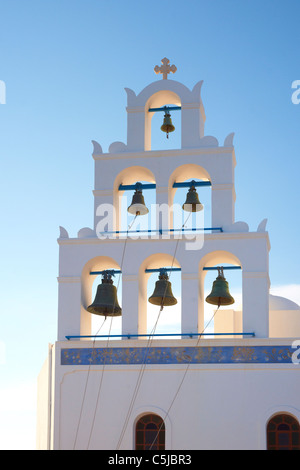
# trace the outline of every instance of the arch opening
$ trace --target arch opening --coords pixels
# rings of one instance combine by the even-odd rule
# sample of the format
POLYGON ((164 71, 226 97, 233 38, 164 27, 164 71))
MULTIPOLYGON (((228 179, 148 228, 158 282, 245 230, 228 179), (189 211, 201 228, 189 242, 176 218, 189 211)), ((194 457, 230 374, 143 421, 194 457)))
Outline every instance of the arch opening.
MULTIPOLYGON (((164 121, 165 113, 160 111, 151 113, 150 119, 151 127, 151 150, 170 150, 174 149, 181 148, 181 110, 169 110, 170 117, 172 124, 175 128, 174 131, 169 133, 167 138, 167 134, 160 129, 164 121)), ((176 105, 173 103, 169 103, 165 106, 171 107, 176 105)))
POLYGON ((148 230, 155 226, 155 215, 156 193, 156 189, 145 189, 141 188, 145 204, 149 211, 146 215, 139 215, 136 217, 128 212, 128 207, 131 205, 133 196, 137 187, 135 189, 125 190, 119 190, 120 185, 136 185, 136 183, 147 184, 155 184, 155 178, 152 172, 147 168, 139 166, 133 166, 125 169, 119 173, 115 180, 114 187, 114 204, 116 216, 116 225, 115 230, 123 232, 119 235, 127 237, 127 232, 130 228, 131 232, 136 234, 136 230, 148 230))
POLYGON ((149 302, 149 298, 154 294, 157 282, 158 282, 160 273, 158 271, 162 268, 180 268, 178 261, 168 254, 160 253, 148 257, 141 266, 139 275, 140 283, 140 301, 139 310, 144 317, 143 321, 148 335, 153 335, 158 334, 161 339, 164 335, 173 334, 179 335, 181 330, 181 270, 167 271, 168 276, 168 280, 171 284, 171 294, 177 301, 176 305, 164 306, 162 310, 160 305, 154 305, 149 302), (146 270, 154 270, 158 270, 154 272, 146 272, 146 270))
MULTIPOLYGON (((207 186, 200 187, 196 186, 196 191, 200 202, 203 207, 199 212, 190 212, 183 210, 182 206, 186 201, 189 188, 185 187, 179 188, 175 188, 176 191, 174 195, 173 204, 173 228, 177 230, 184 226, 186 234, 193 234, 192 229, 208 228, 211 227, 211 188, 207 186)), ((197 178, 191 178, 181 181, 185 183, 191 183, 192 181, 199 182, 205 181, 197 178)))
MULTIPOLYGON (((122 315, 118 316, 107 316, 94 314, 87 311, 88 306, 94 302, 96 296, 98 285, 102 283, 103 276, 100 274, 90 274, 93 273, 102 272, 106 270, 111 271, 120 271, 120 267, 116 261, 109 257, 105 256, 100 256, 89 261, 85 266, 82 272, 82 304, 86 313, 90 319, 90 335, 104 336, 105 337, 112 335, 120 335, 122 331, 122 315)), ((117 300, 122 309, 122 273, 116 273, 112 278, 113 284, 116 288, 117 300)))
POLYGON ((160 130, 164 117, 164 111, 149 112, 149 109, 160 108, 165 106, 170 107, 176 106, 177 107, 181 107, 181 100, 177 93, 170 90, 160 90, 152 95, 147 101, 145 105, 145 139, 146 149, 151 150, 164 150, 181 148, 181 110, 170 110, 171 118, 172 122, 175 127, 175 131, 169 134, 169 138, 166 138, 166 134, 160 130))
POLYGON ((203 338, 224 337, 224 338, 237 337, 243 337, 235 334, 243 332, 243 320, 242 313, 243 309, 242 286, 242 267, 240 262, 236 256, 231 253, 223 251, 217 251, 206 255, 200 264, 200 287, 202 302, 203 327, 206 333, 210 333, 203 338), (214 305, 207 302, 206 299, 212 292, 214 283, 218 276, 218 267, 224 267, 223 273, 228 286, 223 283, 224 291, 234 298, 234 303, 227 305, 214 305))
POLYGON ((171 228, 180 229, 187 220, 187 228, 207 228, 211 227, 212 214, 211 207, 212 192, 210 185, 206 186, 196 186, 196 189, 200 202, 203 206, 203 210, 193 213, 192 214, 182 209, 182 206, 186 200, 189 187, 173 187, 174 183, 189 183, 193 181, 208 184, 211 182, 210 176, 206 170, 197 164, 186 164, 176 168, 171 175, 169 179, 169 204, 172 208, 171 219, 171 228))
MULTIPOLYGON (((146 237, 150 236, 149 230, 155 230, 155 215, 156 193, 156 189, 142 189, 142 196, 143 196, 145 205, 149 212, 147 214, 134 216, 135 215, 128 212, 128 207, 132 204, 135 191, 135 190, 122 191, 121 202, 121 231, 123 232, 123 236, 127 236, 127 229, 130 237, 130 232, 132 233, 132 237, 138 236, 138 232, 141 232, 141 236, 146 237)), ((147 180, 143 180, 138 182, 142 184, 142 185, 150 182, 147 180)))

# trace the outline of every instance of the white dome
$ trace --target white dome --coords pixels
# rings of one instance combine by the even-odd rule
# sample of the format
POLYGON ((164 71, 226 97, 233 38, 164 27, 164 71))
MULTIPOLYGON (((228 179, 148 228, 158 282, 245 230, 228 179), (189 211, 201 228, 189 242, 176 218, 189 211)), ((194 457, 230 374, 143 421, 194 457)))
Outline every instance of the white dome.
POLYGON ((270 294, 269 297, 269 310, 300 310, 300 306, 296 303, 286 298, 278 296, 275 296, 270 294))

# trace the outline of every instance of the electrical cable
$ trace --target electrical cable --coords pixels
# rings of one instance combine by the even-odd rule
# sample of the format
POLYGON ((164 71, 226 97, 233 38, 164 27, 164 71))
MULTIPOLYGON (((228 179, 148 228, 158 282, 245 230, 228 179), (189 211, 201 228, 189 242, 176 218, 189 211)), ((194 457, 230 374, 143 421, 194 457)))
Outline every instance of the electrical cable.
MULTIPOLYGON (((78 435, 79 430, 82 417, 83 407, 85 401, 86 393, 89 379, 91 364, 90 362, 88 369, 87 378, 85 385, 82 402, 81 405, 80 411, 79 418, 76 430, 75 438, 73 446, 73 449, 74 451, 76 446, 78 435)), ((97 335, 106 321, 106 317, 97 332, 97 335)), ((95 339, 93 342, 93 348, 94 346, 95 339)))
MULTIPOLYGON (((127 413, 123 427, 117 444, 116 450, 118 450, 120 446, 124 436, 129 420, 133 407, 135 401, 139 390, 144 372, 146 368, 146 361, 148 356, 148 352, 151 346, 153 340, 153 336, 155 332, 161 313, 163 309, 163 304, 166 293, 167 285, 166 285, 159 312, 156 321, 152 330, 149 335, 149 336, 146 348, 146 353, 144 356, 144 361, 141 367, 136 384, 130 404, 127 413)), ((169 278, 171 277, 173 265, 174 265, 176 253, 177 252, 180 236, 178 237, 173 256, 169 278)), ((185 226, 192 212, 190 212, 187 218, 181 227, 181 231, 185 226)))
MULTIPOLYGON (((154 444, 158 437, 160 431, 165 422, 166 418, 167 418, 172 407, 177 397, 182 386, 188 371, 191 364, 191 360, 188 364, 184 373, 181 381, 175 393, 170 405, 162 422, 159 429, 158 430, 156 436, 153 441, 149 449, 151 451, 154 444)), ((201 333, 196 343, 195 348, 198 347, 201 337, 215 316, 220 307, 220 304, 201 333)))
MULTIPOLYGON (((78 424, 77 426, 75 438, 73 448, 75 450, 80 425, 82 416, 83 407, 85 400, 89 378, 92 364, 90 362, 88 369, 87 379, 85 385, 82 403, 81 406, 78 424)), ((96 404, 92 421, 87 447, 88 449, 90 442, 94 426, 96 413, 97 410, 100 393, 102 387, 104 368, 105 367, 106 355, 105 356, 104 363, 102 368, 102 372, 96 402, 96 404)), ((127 234, 124 245, 121 259, 120 270, 122 271, 123 264, 124 260, 126 247, 128 238, 128 234, 136 219, 138 214, 136 214, 132 222, 127 229, 127 234)), ((106 321, 107 317, 106 316, 103 322, 98 330, 94 336, 94 339, 92 345, 92 349, 95 347, 96 337, 106 321)), ((109 333, 106 344, 106 348, 107 350, 112 324, 113 318, 112 316, 109 329, 109 333)), ((118 291, 121 276, 120 274, 116 288, 116 294, 118 291)), ((117 295, 114 301, 116 302, 117 295)), ((114 310, 114 304, 113 307, 114 310)))
MULTIPOLYGON (((94 427, 95 419, 99 401, 100 393, 102 386, 104 371, 104 370, 106 363, 106 353, 104 356, 104 362, 103 364, 101 378, 99 386, 98 391, 95 408, 91 427, 88 441, 87 450, 89 447, 91 438, 94 427)), ((126 237, 123 249, 121 261, 120 266, 120 270, 122 271, 125 254, 128 238, 128 234, 134 223, 138 215, 138 213, 137 212, 131 224, 128 226, 127 231, 126 237)), ((109 341, 113 317, 112 316, 110 326, 109 333, 106 344, 106 349, 107 351, 109 341)), ((121 276, 120 274, 118 281, 117 287, 116 288, 118 293, 118 291, 119 286, 120 282, 121 276)), ((116 302, 116 300, 117 296, 116 295, 114 302, 116 302)))

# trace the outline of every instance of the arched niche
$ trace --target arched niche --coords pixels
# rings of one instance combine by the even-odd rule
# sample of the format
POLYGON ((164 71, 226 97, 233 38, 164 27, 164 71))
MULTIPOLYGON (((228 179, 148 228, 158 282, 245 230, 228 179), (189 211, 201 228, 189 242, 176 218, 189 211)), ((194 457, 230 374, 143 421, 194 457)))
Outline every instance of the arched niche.
POLYGON ((165 112, 161 111, 151 112, 147 110, 154 108, 160 108, 164 106, 176 106, 181 107, 181 101, 179 96, 171 90, 162 90, 153 94, 148 100, 145 105, 145 143, 147 147, 152 150, 155 149, 177 148, 181 148, 181 111, 179 110, 170 111, 172 122, 175 127, 174 133, 170 133, 168 141, 166 139, 166 134, 161 131, 160 128, 163 122, 165 112), (176 144, 174 144, 174 136, 177 136, 176 140, 176 144), (155 122, 155 129, 153 125, 153 117, 155 122))
POLYGON ((151 150, 151 113, 149 113, 149 108, 160 107, 171 103, 181 107, 181 148, 186 148, 197 147, 204 134, 204 130, 205 114, 200 94, 203 81, 198 82, 191 91, 184 85, 174 80, 159 80, 150 84, 146 87, 137 95, 130 88, 125 88, 127 95, 127 146, 128 150, 143 151, 151 150))
MULTIPOLYGON (((134 193, 134 190, 126 191, 120 191, 119 188, 120 184, 127 185, 132 185, 139 182, 155 183, 155 177, 152 171, 145 167, 139 166, 130 166, 121 171, 117 176, 114 182, 113 195, 116 225, 115 230, 121 230, 123 226, 123 229, 127 230, 128 226, 124 221, 128 221, 127 214, 127 208, 131 203, 132 197, 134 193), (123 224, 122 223, 122 215, 123 217, 123 224)), ((145 202, 149 210, 149 214, 141 217, 148 222, 148 226, 150 226, 151 216, 151 204, 155 204, 156 199, 155 196, 155 189, 143 190, 145 202), (147 204, 147 196, 149 199, 149 204, 147 204)))
POLYGON ((199 293, 200 303, 199 308, 200 322, 202 329, 207 329, 203 332, 226 333, 234 333, 236 329, 242 332, 242 266, 238 257, 229 251, 217 250, 206 254, 201 260, 199 264, 199 293), (218 269, 206 270, 203 268, 217 268, 218 266, 229 267, 236 267, 241 269, 224 269, 224 276, 228 283, 230 293, 235 300, 234 304, 227 306, 222 306, 217 312, 217 306, 212 305, 207 303, 205 299, 211 291, 213 283, 218 275, 218 269))
MULTIPOLYGON (((182 205, 185 201, 186 195, 188 191, 188 188, 174 188, 173 185, 176 182, 184 182, 192 180, 199 181, 211 181, 210 174, 204 168, 199 165, 192 163, 187 163, 176 168, 171 174, 169 178, 168 189, 168 199, 169 207, 174 209, 170 211, 170 228, 181 228, 174 226, 174 221, 175 219, 174 214, 175 207, 177 210, 177 205, 182 205), (180 192, 180 202, 175 200, 175 196, 177 192, 180 192)), ((197 187, 196 189, 198 193, 200 202, 202 203, 201 193, 206 192, 206 200, 208 200, 211 207, 211 191, 210 187, 197 187), (209 196, 207 199, 207 194, 209 191, 209 196)), ((211 209, 210 211, 210 223, 211 221, 211 209)), ((205 205, 204 210, 205 212, 205 205)))
POLYGON ((158 332, 161 333, 176 332, 180 333, 181 305, 181 271, 172 271, 168 272, 169 279, 172 285, 173 294, 177 299, 178 303, 173 306, 165 306, 160 314, 160 307, 153 305, 148 302, 148 298, 152 295, 155 286, 155 282, 158 280, 159 272, 151 273, 146 272, 147 269, 173 268, 180 268, 179 262, 172 255, 165 253, 156 253, 145 259, 141 265, 139 271, 139 323, 143 332, 154 334, 158 332))
MULTIPOLYGON (((101 283, 102 277, 101 275, 92 275, 91 272, 100 272, 106 270, 113 270, 120 271, 120 267, 116 261, 112 258, 107 256, 101 256, 90 259, 85 265, 82 271, 81 278, 81 296, 82 306, 85 316, 88 316, 90 320, 90 333, 86 334, 106 334, 114 332, 121 332, 121 327, 122 317, 107 317, 106 321, 104 316, 92 314, 87 311, 87 307, 93 302, 97 291, 97 286, 101 283), (113 331, 110 329, 113 325, 113 331)), ((117 273, 113 278, 113 282, 117 289, 117 293, 118 301, 121 307, 122 290, 121 274, 117 273)))

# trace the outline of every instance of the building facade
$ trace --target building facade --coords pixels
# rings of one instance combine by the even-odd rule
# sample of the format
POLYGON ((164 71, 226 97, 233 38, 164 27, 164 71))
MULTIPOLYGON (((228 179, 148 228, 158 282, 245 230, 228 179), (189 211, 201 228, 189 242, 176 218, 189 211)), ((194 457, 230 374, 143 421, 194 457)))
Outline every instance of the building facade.
MULTIPOLYGON (((270 242, 264 219, 254 231, 250 231, 247 222, 235 221, 235 170, 236 160, 232 133, 221 146, 215 137, 204 135, 205 113, 201 95, 202 82, 197 83, 192 90, 169 77, 177 69, 164 58, 161 66, 154 69, 163 76, 147 86, 138 94, 127 88, 127 143, 113 142, 106 154, 100 144, 93 140, 93 157, 95 165, 94 208, 94 227, 80 229, 76 238, 71 238, 62 226, 59 235, 58 316, 57 342, 49 347, 49 353, 39 377, 37 445, 38 449, 102 449, 117 450, 164 449, 168 450, 300 448, 300 416, 298 355, 300 331, 300 307, 289 300, 270 296, 269 261, 270 242), (173 271, 180 275, 180 331, 175 334, 172 326, 161 336, 146 325, 150 305, 148 289, 150 275, 161 276, 163 269, 171 283, 173 271), (178 188, 201 190, 205 186, 210 188, 210 218, 208 227, 176 225, 174 203, 178 188), (220 274, 222 289, 229 294, 224 276, 230 279, 231 270, 240 271, 242 307, 233 306, 223 308, 221 296, 213 308, 214 333, 207 336, 205 281, 209 271, 220 274), (95 278, 106 274, 112 277, 116 291, 102 291, 98 316, 105 322, 115 322, 115 314, 103 309, 102 303, 110 303, 109 294, 121 307, 121 332, 117 335, 98 335, 92 330, 95 278), (153 115, 160 112, 166 129, 172 132, 169 114, 175 112, 181 115, 181 146, 173 150, 151 150, 151 128, 153 115), (151 208, 151 227, 133 234, 122 223, 124 193, 134 190, 140 202, 132 205, 133 222, 144 216, 141 190, 147 201, 147 190, 153 190, 155 203, 151 208), (122 284, 121 298, 117 282, 121 278, 122 284)), ((157 319, 172 312, 173 305, 166 305, 164 295, 161 304, 155 304, 157 319)), ((183 215, 194 217, 192 205, 183 215)))

